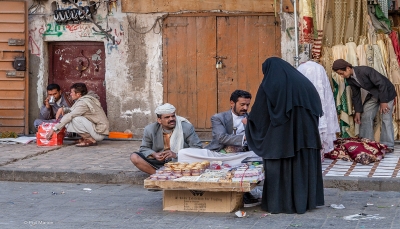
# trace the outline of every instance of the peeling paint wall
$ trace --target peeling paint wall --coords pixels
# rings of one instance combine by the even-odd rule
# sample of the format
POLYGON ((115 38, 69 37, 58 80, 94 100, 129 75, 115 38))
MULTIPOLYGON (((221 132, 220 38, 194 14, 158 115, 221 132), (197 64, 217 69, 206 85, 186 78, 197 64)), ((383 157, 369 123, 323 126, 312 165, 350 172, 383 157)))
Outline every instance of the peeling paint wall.
MULTIPOLYGON (((33 120, 39 116, 39 109, 46 95, 46 87, 48 83, 48 52, 47 48, 48 42, 61 41, 92 41, 103 42, 106 52, 106 73, 105 78, 108 116, 111 131, 123 131, 127 129, 140 136, 145 125, 155 120, 154 109, 158 104, 162 103, 162 72, 161 68, 162 48, 162 37, 160 33, 151 32, 144 34, 137 33, 130 29, 129 21, 134 20, 135 24, 131 24, 141 30, 147 30, 146 27, 151 27, 158 15, 128 15, 121 12, 120 5, 109 14, 104 2, 97 8, 97 14, 93 16, 94 20, 100 24, 105 30, 111 29, 110 35, 115 36, 115 45, 111 40, 107 40, 103 34, 99 33, 97 27, 91 22, 60 24, 55 22, 54 13, 55 1, 47 1, 42 3, 34 12, 30 11, 29 20, 29 43, 30 55, 33 61, 30 62, 30 75, 31 79, 30 92, 30 130, 34 133, 33 120)), ((71 4, 63 4, 58 0, 61 9, 77 8, 71 4)), ((34 6, 35 2, 29 2, 28 6, 34 6)), ((87 2, 83 1, 82 6, 87 2)))
MULTIPOLYGON (((30 11, 29 20, 29 27, 30 71, 31 82, 30 87, 30 130, 34 132, 33 121, 39 114, 39 109, 46 95, 46 88, 48 81, 48 43, 55 41, 92 41, 103 42, 106 52, 106 73, 105 77, 108 117, 110 124, 110 131, 122 131, 129 129, 138 137, 142 136, 143 128, 149 123, 155 121, 156 117, 154 113, 154 108, 163 102, 162 53, 162 33, 160 25, 156 23, 157 18, 164 15, 160 13, 148 14, 122 13, 120 4, 109 15, 105 3, 101 3, 94 18, 104 29, 111 29, 110 35, 115 36, 115 45, 101 33, 94 31, 98 28, 91 22, 82 22, 78 24, 57 24, 54 19, 55 1, 41 1, 41 6, 36 8, 35 12, 30 11)), ((288 39, 286 29, 282 29, 282 42, 291 44, 282 45, 282 57, 292 64, 294 54, 289 53, 294 51, 294 39, 288 39)), ((76 8, 70 4, 63 5, 59 0, 60 8, 76 8)), ((30 7, 38 2, 28 1, 30 7)), ((294 15, 285 13, 289 17, 294 15)), ((87 3, 83 0, 82 5, 87 3)))
MULTIPOLYGON (((292 13, 282 13, 281 16, 281 46, 282 58, 294 66, 295 48, 295 31, 294 14, 292 13)), ((304 46, 299 44, 299 63, 303 63, 309 60, 308 52, 307 47, 308 49, 308 46, 304 46)))
POLYGON ((151 29, 159 14, 143 14, 139 15, 133 14, 129 14, 126 18, 126 25, 128 29, 129 45, 127 55, 124 57, 127 59, 126 66, 127 71, 123 77, 117 81, 112 81, 107 85, 110 97, 117 98, 115 104, 110 104, 109 117, 116 120, 111 125, 111 129, 124 129, 124 127, 129 126, 131 130, 140 135, 146 125, 151 122, 155 121, 155 117, 154 113, 155 107, 162 103, 163 88, 162 85, 162 35, 158 27, 156 32, 151 29), (121 80, 125 81, 121 85, 121 80))

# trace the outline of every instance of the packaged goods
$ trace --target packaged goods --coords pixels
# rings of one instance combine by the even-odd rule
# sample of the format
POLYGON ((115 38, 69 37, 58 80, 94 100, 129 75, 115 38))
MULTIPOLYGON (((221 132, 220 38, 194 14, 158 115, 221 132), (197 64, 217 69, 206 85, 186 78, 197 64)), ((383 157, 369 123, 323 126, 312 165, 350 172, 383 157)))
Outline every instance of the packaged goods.
POLYGON ((63 128, 57 133, 54 132, 50 140, 49 141, 46 137, 47 135, 50 131, 56 124, 57 123, 42 123, 42 124, 38 126, 38 131, 36 135, 37 145, 40 146, 52 146, 63 145, 63 140, 65 136, 65 128, 63 128))

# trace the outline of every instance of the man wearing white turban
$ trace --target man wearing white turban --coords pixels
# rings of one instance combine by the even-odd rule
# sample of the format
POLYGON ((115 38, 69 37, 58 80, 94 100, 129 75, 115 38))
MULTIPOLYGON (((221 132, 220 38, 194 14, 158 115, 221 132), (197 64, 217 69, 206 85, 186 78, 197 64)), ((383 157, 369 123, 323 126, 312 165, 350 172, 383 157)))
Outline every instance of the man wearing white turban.
POLYGON ((185 148, 202 148, 202 144, 191 123, 186 119, 175 114, 175 107, 168 103, 158 106, 155 111, 157 117, 157 121, 146 126, 144 130, 142 142, 139 151, 132 154, 130 158, 133 164, 140 170, 149 174, 154 174, 157 169, 163 166, 166 161, 173 160, 177 160, 179 150, 185 148))

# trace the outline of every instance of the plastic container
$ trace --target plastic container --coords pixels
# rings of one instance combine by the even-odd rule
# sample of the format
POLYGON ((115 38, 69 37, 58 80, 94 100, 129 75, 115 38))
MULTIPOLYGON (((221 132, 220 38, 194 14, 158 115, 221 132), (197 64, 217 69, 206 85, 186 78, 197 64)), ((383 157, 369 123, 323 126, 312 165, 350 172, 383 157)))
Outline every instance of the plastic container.
POLYGON ((110 132, 109 134, 109 138, 132 138, 133 136, 133 134, 131 133, 115 132, 110 132))

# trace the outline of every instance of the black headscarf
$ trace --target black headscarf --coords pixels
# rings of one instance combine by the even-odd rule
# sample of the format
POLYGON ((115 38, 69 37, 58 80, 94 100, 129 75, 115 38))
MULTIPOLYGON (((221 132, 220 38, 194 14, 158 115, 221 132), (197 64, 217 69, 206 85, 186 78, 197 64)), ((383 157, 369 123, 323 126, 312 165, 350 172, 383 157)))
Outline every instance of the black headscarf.
POLYGON ((264 77, 256 95, 256 99, 251 111, 246 128, 246 138, 250 148, 257 154, 265 158, 282 158, 294 156, 294 152, 303 147, 312 148, 321 148, 318 129, 318 120, 323 114, 322 107, 319 95, 313 84, 295 68, 285 61, 276 57, 270 57, 262 65, 262 69, 264 77))
POLYGON ((259 89, 264 91, 268 99, 267 103, 271 118, 271 123, 274 127, 280 125, 289 120, 289 112, 296 106, 301 106, 311 111, 311 113, 319 117, 323 114, 319 95, 311 81, 287 62, 277 57, 270 57, 262 65, 262 69, 264 77, 259 89))

